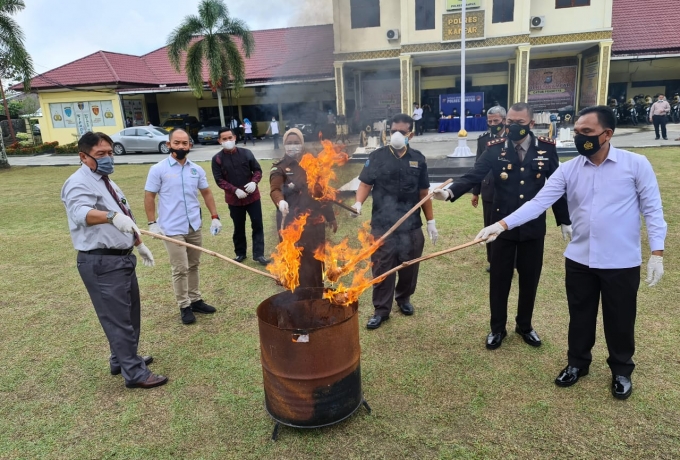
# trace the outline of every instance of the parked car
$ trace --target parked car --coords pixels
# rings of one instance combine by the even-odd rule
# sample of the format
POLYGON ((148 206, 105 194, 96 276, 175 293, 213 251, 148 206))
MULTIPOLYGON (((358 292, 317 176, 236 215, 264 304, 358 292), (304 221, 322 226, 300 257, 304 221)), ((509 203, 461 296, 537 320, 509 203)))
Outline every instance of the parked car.
POLYGON ((164 154, 169 154, 169 148, 167 144, 169 138, 169 132, 162 128, 153 126, 146 126, 144 127, 127 128, 111 136, 114 142, 113 151, 115 155, 122 155, 128 152, 158 152, 164 154))
POLYGON ((39 124, 37 123, 33 125, 32 128, 33 135, 41 135, 41 129, 39 124))
POLYGON ((221 128, 221 120, 218 118, 210 118, 203 123, 204 127, 201 128, 198 132, 198 142, 203 145, 210 143, 219 143, 218 138, 218 133, 221 128))
POLYGON ((302 118, 298 118, 288 122, 285 128, 287 130, 291 128, 295 128, 299 129, 307 141, 312 140, 318 140, 318 131, 317 124, 312 121, 308 118, 306 119, 302 118))
POLYGON ((203 126, 195 116, 191 116, 187 114, 174 114, 164 121, 162 128, 169 132, 176 128, 186 129, 194 140, 198 138, 198 132, 203 126))

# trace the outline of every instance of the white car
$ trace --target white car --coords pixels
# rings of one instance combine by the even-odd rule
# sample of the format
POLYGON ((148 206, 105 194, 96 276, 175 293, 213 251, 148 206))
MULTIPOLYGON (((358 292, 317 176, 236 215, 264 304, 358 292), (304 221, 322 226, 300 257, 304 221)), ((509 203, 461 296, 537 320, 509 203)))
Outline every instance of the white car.
POLYGON ((128 152, 157 152, 168 155, 169 151, 167 144, 169 140, 169 133, 165 130, 161 128, 153 126, 137 127, 127 128, 111 136, 114 142, 113 147, 113 151, 115 155, 122 155, 128 152))

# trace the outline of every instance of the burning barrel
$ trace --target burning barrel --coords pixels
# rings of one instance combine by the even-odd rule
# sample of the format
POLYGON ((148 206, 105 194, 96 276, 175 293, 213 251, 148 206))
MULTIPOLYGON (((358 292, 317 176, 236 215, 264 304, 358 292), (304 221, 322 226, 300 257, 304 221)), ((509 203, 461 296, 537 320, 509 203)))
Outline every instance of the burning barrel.
POLYGON ((369 409, 363 398, 361 384, 359 331, 356 302, 348 306, 336 305, 322 298, 323 288, 298 288, 294 292, 286 291, 271 297, 260 304, 257 310, 259 327, 266 410, 277 423, 272 438, 276 439, 279 423, 298 428, 315 428, 337 423, 352 415, 362 403, 369 409))

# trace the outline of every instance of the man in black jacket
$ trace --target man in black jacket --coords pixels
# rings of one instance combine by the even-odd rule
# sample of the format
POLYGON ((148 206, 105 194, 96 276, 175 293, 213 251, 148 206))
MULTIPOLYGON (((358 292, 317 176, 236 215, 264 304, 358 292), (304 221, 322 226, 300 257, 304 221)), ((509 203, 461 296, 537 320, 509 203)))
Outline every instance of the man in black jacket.
POLYGON ((252 230, 253 250, 253 259, 263 265, 267 265, 269 261, 264 256, 264 235, 260 194, 257 186, 262 178, 262 169, 250 150, 243 148, 236 147, 236 134, 232 128, 221 128, 218 134, 218 139, 223 149, 212 158, 212 170, 216 183, 225 193, 225 201, 228 205, 234 226, 233 240, 236 256, 234 260, 241 262, 246 259, 247 247, 247 241, 245 231, 246 215, 250 216, 252 230))
MULTIPOLYGON (((486 149, 488 142, 504 134, 505 128, 506 109, 500 106, 493 106, 487 113, 487 119, 489 130, 483 134, 478 138, 477 145, 476 159, 478 160, 486 149)), ((489 172, 480 184, 475 186, 472 191, 473 197, 471 201, 473 206, 477 209, 478 205, 480 192, 482 197, 483 214, 484 226, 492 225, 492 214, 494 194, 494 184, 492 172, 489 172)), ((491 257, 492 245, 486 245, 487 255, 487 262, 491 264, 491 257)), ((490 273, 490 264, 485 270, 490 273)))
MULTIPOLYGON (((454 201, 479 183, 491 172, 494 180, 494 198, 492 212, 492 222, 499 221, 533 198, 544 185, 546 180, 560 166, 554 141, 543 137, 535 137, 531 131, 534 123, 532 110, 525 102, 512 105, 507 114, 506 138, 502 137, 489 142, 486 150, 472 168, 448 189, 436 191, 435 199, 454 201)), ((495 241, 491 257, 490 287, 491 331, 487 337, 486 346, 490 350, 500 347, 506 335, 507 306, 513 275, 515 260, 519 278, 518 312, 516 318, 516 332, 521 335, 527 344, 536 347, 541 346, 541 341, 531 323, 537 289, 542 267, 546 223, 545 214, 513 230, 504 233, 495 241)), ((565 239, 571 238, 571 225, 566 200, 563 196, 553 206, 553 211, 565 239)))

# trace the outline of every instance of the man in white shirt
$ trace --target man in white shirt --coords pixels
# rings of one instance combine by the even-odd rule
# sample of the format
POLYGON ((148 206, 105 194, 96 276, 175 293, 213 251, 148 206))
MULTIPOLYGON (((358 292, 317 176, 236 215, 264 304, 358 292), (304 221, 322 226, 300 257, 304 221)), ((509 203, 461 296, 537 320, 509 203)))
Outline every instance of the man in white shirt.
POLYGON ((659 140, 660 129, 661 127, 661 134, 664 140, 668 140, 666 127, 667 121, 667 117, 671 110, 670 104, 665 99, 665 95, 659 95, 657 101, 651 106, 649 114, 649 121, 653 122, 655 130, 656 140, 659 140))
POLYGON ((279 128, 278 123, 275 117, 272 117, 269 128, 268 127, 267 135, 271 134, 274 142, 274 149, 277 150, 279 149, 278 138, 279 140, 279 128))
MULTIPOLYGON (((187 159, 190 148, 190 138, 188 133, 179 127, 170 132, 168 145, 170 149, 170 156, 150 168, 146 183, 144 204, 150 232, 166 235, 174 239, 198 246, 202 245, 201 220, 201 210, 197 195, 200 192, 211 215, 212 222, 210 230, 214 237, 220 232, 222 225, 220 221, 213 195, 208 184, 205 171, 198 165, 187 159), (159 194, 158 221, 156 217, 155 196, 159 194)), ((183 323, 188 324, 195 322, 194 312, 208 314, 213 313, 217 310, 203 301, 199 287, 199 268, 201 251, 170 243, 164 242, 172 269, 173 287, 183 323)))
POLYGON ((563 387, 571 386, 588 373, 595 339, 598 304, 601 296, 605 337, 609 352, 608 363, 612 373, 611 394, 618 399, 627 399, 632 392, 631 375, 635 366, 632 359, 635 349, 634 334, 641 261, 641 234, 640 213, 644 216, 651 253, 646 282, 653 287, 663 276, 663 255, 667 226, 664 219, 660 194, 655 174, 646 157, 610 146, 610 141, 614 133, 616 117, 607 106, 583 108, 574 127, 576 148, 581 155, 561 165, 535 198, 501 221, 483 229, 477 236, 490 243, 502 232, 535 218, 566 193, 573 229, 573 238, 565 251, 566 287, 570 318, 568 337, 568 366, 562 370, 555 381, 556 385, 563 387))
POLYGON ((412 117, 415 123, 415 135, 422 135, 423 133, 422 119, 423 115, 423 109, 418 106, 420 105, 414 102, 414 111, 412 117))

